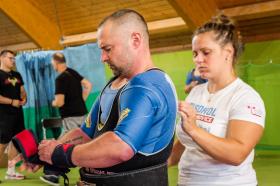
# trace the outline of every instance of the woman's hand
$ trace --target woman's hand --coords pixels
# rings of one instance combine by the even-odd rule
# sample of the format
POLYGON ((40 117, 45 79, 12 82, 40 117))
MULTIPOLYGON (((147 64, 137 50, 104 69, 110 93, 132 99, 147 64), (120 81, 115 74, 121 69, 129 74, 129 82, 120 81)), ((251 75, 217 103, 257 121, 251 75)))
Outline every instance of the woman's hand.
POLYGON ((187 133, 190 135, 191 135, 192 131, 196 130, 198 128, 196 124, 196 112, 194 108, 188 103, 185 101, 180 101, 178 107, 179 112, 181 116, 182 122, 182 129, 187 133))

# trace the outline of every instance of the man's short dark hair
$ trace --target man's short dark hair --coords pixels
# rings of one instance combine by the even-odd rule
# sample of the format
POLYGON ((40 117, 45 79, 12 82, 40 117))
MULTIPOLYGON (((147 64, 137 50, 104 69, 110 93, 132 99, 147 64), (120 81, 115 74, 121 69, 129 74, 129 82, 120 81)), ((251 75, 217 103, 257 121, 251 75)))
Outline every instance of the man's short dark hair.
POLYGON ((4 56, 9 53, 14 55, 15 57, 16 53, 13 51, 9 50, 5 49, 6 50, 2 50, 0 54, 1 57, 4 56))
POLYGON ((143 27, 147 35, 149 35, 147 23, 142 15, 136 11, 131 9, 122 9, 113 13, 102 20, 98 26, 99 29, 104 23, 105 23, 109 20, 120 22, 119 23, 120 25, 122 21, 121 17, 122 18, 128 15, 134 15, 141 24, 143 27))
POLYGON ((54 60, 59 63, 65 63, 66 62, 65 57, 63 54, 64 53, 59 52, 55 52, 57 53, 54 53, 52 57, 53 59, 54 60))

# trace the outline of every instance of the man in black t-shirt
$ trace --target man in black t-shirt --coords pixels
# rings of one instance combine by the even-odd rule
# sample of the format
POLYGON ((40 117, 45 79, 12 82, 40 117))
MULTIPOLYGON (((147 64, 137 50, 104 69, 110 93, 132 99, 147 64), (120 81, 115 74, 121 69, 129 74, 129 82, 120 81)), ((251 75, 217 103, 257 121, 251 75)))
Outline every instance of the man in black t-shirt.
POLYGON ((52 103, 52 106, 59 107, 60 114, 63 120, 63 125, 65 133, 74 128, 80 127, 80 125, 84 122, 85 116, 87 113, 85 102, 92 88, 91 83, 80 75, 79 73, 72 69, 66 66, 66 61, 64 55, 58 52, 53 55, 52 64, 54 68, 59 74, 55 81, 55 98, 52 103))
MULTIPOLYGON (((83 77, 77 72, 71 68, 67 67, 65 58, 63 54, 59 52, 53 54, 52 59, 52 63, 54 70, 58 72, 59 74, 55 81, 55 98, 52 103, 52 106, 59 108, 59 111, 62 118, 63 128, 63 134, 67 132, 72 129, 77 128, 85 121, 87 112, 85 102, 92 88, 92 84, 88 80, 83 77)), ((59 178, 55 175, 52 175, 48 173, 40 178, 46 182, 52 182, 57 183, 59 178)))
MULTIPOLYGON (((7 148, 8 156, 9 161, 13 159, 17 154, 17 152, 12 145, 8 145, 14 135, 20 132, 24 129, 24 121, 22 107, 26 102, 26 93, 23 86, 24 84, 21 76, 17 71, 13 71, 15 64, 15 52, 8 50, 3 50, 0 54, 0 162, 3 158, 5 149, 7 148)), ((24 175, 21 174, 15 171, 15 166, 10 166, 8 161, 8 167, 5 178, 8 179, 14 179, 19 180, 24 179, 24 175)))

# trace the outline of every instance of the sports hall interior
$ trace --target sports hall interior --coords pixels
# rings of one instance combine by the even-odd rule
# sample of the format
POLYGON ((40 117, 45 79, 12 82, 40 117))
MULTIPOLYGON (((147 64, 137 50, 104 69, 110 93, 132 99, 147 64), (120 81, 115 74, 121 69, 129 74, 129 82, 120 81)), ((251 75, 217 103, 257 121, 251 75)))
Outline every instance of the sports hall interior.
MULTIPOLYGON (((259 186, 280 186, 280 126, 279 122, 280 88, 280 0, 141 0, 4 0, 0 0, 0 51, 7 49, 17 52, 17 55, 29 56, 36 63, 41 56, 48 58, 51 52, 62 50, 68 53, 73 62, 71 62, 72 67, 77 69, 83 74, 93 81, 94 87, 87 101, 87 105, 89 109, 107 81, 113 76, 109 68, 100 61, 100 52, 96 44, 98 25, 103 18, 119 9, 126 8, 133 9, 142 14, 147 22, 150 35, 150 47, 154 64, 170 75, 175 85, 179 99, 183 100, 188 95, 183 91, 187 72, 194 67, 191 46, 193 31, 219 12, 235 19, 245 44, 245 50, 236 67, 236 71, 239 77, 258 91, 264 100, 266 111, 266 118, 264 134, 255 148, 255 159, 253 165, 256 171, 259 186), (95 67, 90 67, 93 58, 97 62, 95 67), (77 60, 87 61, 85 65, 77 60), (93 50, 95 54, 91 55, 93 50), (87 71, 91 68, 91 72, 87 71)), ((36 129, 41 139, 45 137, 45 131, 48 138, 53 138, 55 132, 42 130, 41 118, 52 116, 47 105, 43 105, 39 108, 34 108, 34 105, 30 104, 24 107, 25 119, 25 127, 36 129), (40 109, 40 114, 32 115, 36 109, 40 109)), ((0 175, 1 184, 9 186, 26 185, 32 186, 45 184, 38 179, 42 172, 42 170, 34 174, 26 173, 27 179, 20 181, 14 181, 4 180, 6 162, 1 162, 0 175)), ((178 168, 174 166, 169 168, 169 186, 175 186, 177 182, 178 168)), ((78 167, 69 172, 70 183, 74 185, 79 178, 78 167)), ((32 87, 39 86, 34 83, 32 87)), ((20 61, 24 59, 15 58, 20 61)))

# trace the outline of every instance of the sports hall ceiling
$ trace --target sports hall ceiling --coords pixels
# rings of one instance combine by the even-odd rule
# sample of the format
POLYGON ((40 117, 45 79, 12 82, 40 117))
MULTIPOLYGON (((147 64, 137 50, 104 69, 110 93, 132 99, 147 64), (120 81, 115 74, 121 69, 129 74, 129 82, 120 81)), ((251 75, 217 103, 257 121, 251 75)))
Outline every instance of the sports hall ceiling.
POLYGON ((116 10, 124 8, 134 9, 142 14, 148 23, 150 34, 150 43, 152 52, 160 52, 181 50, 190 48, 192 31, 218 12, 222 12, 227 15, 233 17, 237 22, 243 36, 244 42, 255 42, 280 39, 280 0, 0 0, 0 50, 6 48, 14 50, 46 49, 61 49, 68 46, 73 46, 96 41, 96 30, 97 26, 102 19, 116 10))

